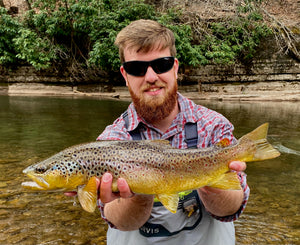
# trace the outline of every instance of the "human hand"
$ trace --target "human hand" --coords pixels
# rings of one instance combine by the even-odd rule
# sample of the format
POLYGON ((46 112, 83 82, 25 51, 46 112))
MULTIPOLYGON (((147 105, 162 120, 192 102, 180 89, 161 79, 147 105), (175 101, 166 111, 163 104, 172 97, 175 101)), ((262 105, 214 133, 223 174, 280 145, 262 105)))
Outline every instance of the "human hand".
MULTIPOLYGON (((242 189, 238 190, 225 190, 207 186, 198 189, 201 200, 208 211, 213 214, 220 217, 231 215, 235 213, 240 207, 244 197, 244 193, 242 189)), ((239 161, 233 161, 229 163, 230 170, 234 171, 238 171, 238 172, 246 170, 246 163, 239 161)))
POLYGON ((231 170, 240 172, 245 170, 246 168, 246 164, 245 162, 237 161, 233 161, 229 163, 229 167, 231 170))
MULTIPOLYGON (((130 189, 125 179, 121 178, 117 179, 117 184, 119 192, 112 192, 112 184, 113 178, 111 174, 109 173, 105 173, 102 177, 101 179, 96 178, 97 189, 99 194, 98 195, 97 199, 100 199, 102 203, 107 203, 121 197, 124 198, 129 198, 134 196, 134 194, 130 189)), ((76 191, 68 191, 70 192, 66 192, 63 194, 70 197, 78 195, 76 191)))
POLYGON ((117 185, 119 192, 112 192, 112 184, 113 178, 111 174, 110 173, 106 173, 102 176, 101 181, 101 183, 99 179, 97 182, 97 188, 99 193, 98 198, 99 200, 99 197, 102 203, 107 203, 121 197, 124 198, 130 198, 134 196, 134 194, 130 189, 125 179, 121 178, 120 177, 117 181, 117 185))
MULTIPOLYGON (((237 161, 233 161, 229 163, 229 166, 230 170, 235 171, 236 171, 240 172, 245 170, 246 168, 246 164, 245 162, 237 161)), ((220 193, 224 191, 220 189, 208 186, 206 186, 201 188, 200 187, 199 191, 207 194, 210 193, 220 193)))

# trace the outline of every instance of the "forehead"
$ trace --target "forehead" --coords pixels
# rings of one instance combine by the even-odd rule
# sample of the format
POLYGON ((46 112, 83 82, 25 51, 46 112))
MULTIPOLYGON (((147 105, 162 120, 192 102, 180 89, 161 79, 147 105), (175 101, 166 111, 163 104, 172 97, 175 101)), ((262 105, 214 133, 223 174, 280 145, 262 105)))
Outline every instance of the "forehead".
POLYGON ((124 57, 125 61, 131 61, 135 60, 148 61, 162 57, 171 56, 171 53, 169 48, 167 48, 161 49, 160 47, 156 47, 146 51, 142 50, 138 50, 137 48, 128 48, 124 49, 124 57))

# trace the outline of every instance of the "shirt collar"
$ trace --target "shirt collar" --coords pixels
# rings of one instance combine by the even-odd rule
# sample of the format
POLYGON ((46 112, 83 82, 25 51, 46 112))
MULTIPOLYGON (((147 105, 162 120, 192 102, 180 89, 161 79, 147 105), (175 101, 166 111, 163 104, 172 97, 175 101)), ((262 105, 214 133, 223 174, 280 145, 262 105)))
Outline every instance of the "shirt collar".
POLYGON ((190 123, 194 123, 198 121, 196 110, 196 104, 192 101, 183 96, 179 93, 178 94, 178 102, 180 109, 181 119, 183 123, 190 122, 190 123))

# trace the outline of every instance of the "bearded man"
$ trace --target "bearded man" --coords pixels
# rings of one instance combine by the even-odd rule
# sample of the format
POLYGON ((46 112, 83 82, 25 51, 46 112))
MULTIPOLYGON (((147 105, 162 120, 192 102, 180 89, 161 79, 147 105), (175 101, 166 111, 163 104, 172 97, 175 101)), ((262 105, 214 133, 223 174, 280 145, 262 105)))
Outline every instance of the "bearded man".
MULTIPOLYGON (((132 102, 126 111, 100 134, 97 140, 128 140, 139 139, 152 140, 161 139, 168 140, 172 146, 181 149, 192 147, 202 148, 211 146, 226 138, 233 144, 236 140, 232 134, 233 126, 225 117, 216 112, 194 103, 177 92, 177 76, 179 63, 176 57, 175 40, 173 33, 167 28, 154 21, 148 20, 139 20, 131 23, 118 34, 115 42, 119 49, 121 64, 120 70, 126 82, 132 98, 132 102), (187 138, 189 134, 195 135, 195 139, 191 145, 187 138), (194 125, 194 129, 189 128, 187 125, 194 125)), ((151 195, 140 195, 132 193, 125 179, 119 178, 117 182, 119 193, 113 193, 111 188, 113 176, 108 172, 98 181, 99 195, 98 204, 103 218, 109 225, 107 240, 107 245, 160 244, 168 245, 185 244, 219 244, 226 245, 235 244, 235 235, 233 221, 237 219, 244 209, 248 199, 249 191, 243 171, 246 167, 245 162, 230 162, 229 168, 236 172, 241 184, 241 190, 222 190, 209 187, 204 187, 187 193, 183 193, 175 215, 167 210, 151 195), (192 207, 193 212, 186 212, 192 207)))

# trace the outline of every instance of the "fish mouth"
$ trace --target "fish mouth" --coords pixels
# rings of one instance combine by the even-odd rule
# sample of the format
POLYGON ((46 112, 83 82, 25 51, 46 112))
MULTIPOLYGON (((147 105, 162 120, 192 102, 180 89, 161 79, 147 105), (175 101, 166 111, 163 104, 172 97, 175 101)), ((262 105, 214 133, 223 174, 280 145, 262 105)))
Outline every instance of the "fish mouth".
POLYGON ((30 189, 39 190, 45 190, 49 189, 50 186, 48 182, 41 176, 39 176, 30 169, 28 168, 27 168, 23 170, 23 173, 29 177, 29 178, 33 180, 34 181, 28 182, 23 182, 21 185, 26 188, 30 189))
POLYGON ((65 188, 59 189, 53 189, 55 190, 44 188, 46 187, 41 186, 35 182, 33 181, 29 181, 27 182, 23 182, 22 181, 21 186, 24 188, 36 191, 42 191, 55 192, 68 191, 64 189, 65 188))
POLYGON ((37 184, 36 182, 31 181, 29 182, 23 182, 21 183, 22 187, 33 190, 45 190, 45 188, 37 184))

